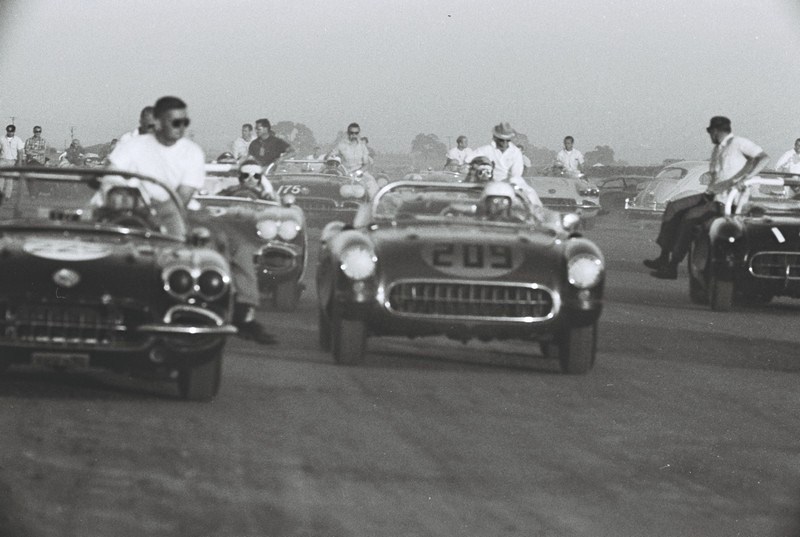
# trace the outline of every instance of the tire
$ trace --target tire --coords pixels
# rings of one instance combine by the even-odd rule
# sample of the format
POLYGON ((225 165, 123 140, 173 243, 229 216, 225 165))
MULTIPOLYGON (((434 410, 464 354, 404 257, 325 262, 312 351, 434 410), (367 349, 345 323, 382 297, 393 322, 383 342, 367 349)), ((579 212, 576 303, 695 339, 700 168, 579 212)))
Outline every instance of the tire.
POLYGON ((361 365, 364 361, 366 346, 366 325, 364 321, 344 319, 338 311, 338 307, 334 304, 331 319, 331 348, 334 361, 339 364, 346 365, 361 365))
POLYGON ((690 273, 689 276, 689 294, 691 302, 698 305, 707 305, 709 302, 709 294, 700 282, 690 273))
POLYGON ((583 327, 568 329, 562 333, 558 343, 558 355, 561 372, 567 374, 585 374, 593 367, 596 353, 597 333, 597 328, 596 323, 591 325, 583 327))
POLYGON ((276 286, 274 290, 273 300, 273 304, 276 309, 280 311, 294 311, 296 308, 299 301, 300 293, 300 287, 297 281, 288 281, 276 286))
POLYGON ((332 345, 331 322, 322 307, 318 307, 318 340, 320 348, 324 351, 331 351, 332 345))
MULTIPOLYGON (((708 250, 708 246, 707 242, 698 242, 698 238, 695 238, 689 250, 687 258, 687 270, 689 278, 689 294, 690 300, 693 304, 706 305, 709 303, 709 292, 704 281, 697 278, 699 276, 705 279, 704 275, 707 268, 698 269, 695 265, 697 258, 696 250, 700 249, 700 258, 702 259, 703 252, 708 250)), ((709 257, 706 252, 706 259, 709 257)))
POLYGON ((722 280, 712 275, 709 286, 709 300, 711 305, 711 309, 715 311, 730 311, 733 307, 734 285, 733 281, 722 280))
POLYGON ((221 383, 222 361, 222 348, 212 352, 211 356, 202 362, 184 366, 179 370, 178 377, 178 386, 180 395, 182 399, 192 401, 209 401, 217 395, 221 383))

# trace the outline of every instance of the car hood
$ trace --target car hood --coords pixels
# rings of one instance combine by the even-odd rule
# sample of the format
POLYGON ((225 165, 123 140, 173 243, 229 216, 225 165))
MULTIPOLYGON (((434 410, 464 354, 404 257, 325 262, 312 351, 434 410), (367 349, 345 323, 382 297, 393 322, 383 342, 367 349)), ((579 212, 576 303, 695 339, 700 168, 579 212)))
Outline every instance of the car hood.
POLYGON ((381 273, 390 281, 404 278, 486 280, 509 281, 555 285, 563 275, 564 242, 551 232, 539 231, 524 227, 504 227, 467 225, 425 226, 412 225, 407 227, 378 229, 369 234, 379 260, 381 273))
POLYGON ((70 236, 63 233, 32 233, 26 232, 4 232, 0 238, 0 286, 4 290, 0 296, 20 296, 28 298, 50 300, 79 297, 89 300, 100 298, 105 295, 116 298, 131 298, 140 301, 147 300, 150 292, 162 288, 158 258, 164 255, 164 250, 175 251, 185 247, 179 243, 163 241, 163 248, 155 247, 152 239, 114 235, 70 236))
MULTIPOLYGON (((299 198, 308 197, 334 199, 342 199, 340 189, 342 185, 357 184, 359 182, 349 177, 318 174, 308 173, 310 174, 283 174, 267 176, 276 192, 280 195, 292 194, 299 198)), ((360 201, 359 199, 353 201, 360 201)))

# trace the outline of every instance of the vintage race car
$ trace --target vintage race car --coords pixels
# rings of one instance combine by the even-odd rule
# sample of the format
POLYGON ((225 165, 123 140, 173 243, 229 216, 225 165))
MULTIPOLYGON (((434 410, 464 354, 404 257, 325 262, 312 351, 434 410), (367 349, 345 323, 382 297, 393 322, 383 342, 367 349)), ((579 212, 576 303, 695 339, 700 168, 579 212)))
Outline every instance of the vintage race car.
POLYGON ((692 301, 699 304, 710 304, 713 310, 729 310, 736 304, 765 304, 776 296, 800 297, 800 194, 800 176, 791 174, 762 172, 759 176, 747 181, 747 188, 741 194, 735 189, 729 193, 723 214, 698 231, 691 247, 688 262, 689 276, 689 293, 692 301))
POLYGON ((362 203, 368 199, 367 188, 362 183, 360 174, 347 174, 341 167, 328 170, 320 168, 320 161, 300 160, 284 160, 267 169, 267 176, 277 194, 281 196, 289 194, 295 196, 297 205, 303 209, 309 226, 319 227, 332 220, 351 220, 362 203))
POLYGON ((341 222, 331 222, 323 229, 316 281, 318 294, 319 336, 321 348, 331 350, 336 363, 357 364, 364 360, 366 338, 385 335, 425 336, 444 335, 464 342, 473 338, 538 340, 547 351, 556 350, 564 373, 586 373, 594 364, 597 335, 597 321, 601 312, 604 281, 604 258, 595 244, 567 229, 579 222, 575 214, 563 216, 568 228, 562 227, 559 214, 538 210, 553 219, 548 223, 532 210, 524 196, 516 192, 510 217, 493 221, 481 215, 483 185, 409 181, 389 183, 359 211, 351 227, 341 222))
POLYGON ((705 191, 710 183, 709 161, 682 161, 668 165, 659 172, 653 180, 640 189, 634 197, 626 199, 624 208, 626 217, 637 219, 650 218, 661 218, 667 203, 687 196, 701 193, 705 191))
POLYGON ((283 205, 277 202, 241 196, 198 195, 194 198, 213 218, 206 225, 214 227, 214 217, 235 216, 239 227, 233 231, 251 248, 251 257, 255 263, 259 289, 263 296, 270 297, 275 308, 286 311, 294 310, 298 304, 303 288, 302 279, 305 271, 307 252, 306 224, 303 211, 289 200, 283 205))
POLYGON ((535 189, 545 207, 563 214, 570 213, 576 213, 580 215, 584 224, 590 226, 601 209, 598 188, 594 183, 586 179, 563 176, 535 176, 522 178, 535 189))
POLYGON ((225 337, 237 332, 231 324, 232 306, 231 274, 227 259, 206 244, 208 229, 190 229, 183 206, 174 192, 156 180, 133 174, 98 168, 2 168, 0 174, 4 186, 0 209, 3 261, 0 268, 0 369, 13 364, 30 364, 60 369, 93 367, 175 378, 183 398, 202 401, 213 397, 219 389, 225 337))
POLYGON ((599 191, 599 198, 603 213, 613 210, 624 209, 626 199, 634 198, 645 185, 653 180, 654 176, 638 175, 619 175, 608 177, 594 179, 599 191))

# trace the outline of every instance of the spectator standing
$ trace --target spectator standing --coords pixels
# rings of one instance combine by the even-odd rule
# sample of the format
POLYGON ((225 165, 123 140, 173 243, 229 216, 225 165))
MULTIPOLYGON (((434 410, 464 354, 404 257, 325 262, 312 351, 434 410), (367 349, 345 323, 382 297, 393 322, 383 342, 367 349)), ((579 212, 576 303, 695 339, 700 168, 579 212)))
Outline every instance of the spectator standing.
POLYGON ((502 122, 494 127, 492 134, 493 138, 490 144, 480 147, 474 151, 473 158, 477 156, 487 156, 494 164, 493 179, 502 181, 522 177, 524 165, 521 152, 511 141, 516 134, 508 122, 502 122))
POLYGON ((786 152, 780 157, 776 163, 775 168, 778 171, 783 171, 791 173, 796 173, 800 174, 800 138, 795 139, 794 148, 786 152))
POLYGON ((364 171, 371 164, 372 160, 369 155, 369 151, 367 147, 359 138, 360 130, 359 124, 354 122, 347 126, 347 139, 340 142, 333 151, 341 157, 342 164, 348 173, 352 173, 359 170, 364 171))
POLYGON ((733 135, 731 131, 731 122, 727 117, 713 116, 706 130, 714 146, 710 161, 711 181, 706 192, 681 198, 667 204, 662 219, 660 230, 656 242, 662 250, 658 258, 644 261, 645 266, 654 270, 650 275, 663 279, 677 279, 677 267, 688 252, 694 227, 708 219, 721 213, 722 205, 720 195, 733 186, 738 186, 748 179, 758 174, 766 165, 769 157, 760 146, 748 139, 733 135))
POLYGON ((23 164, 24 160, 24 153, 25 145, 20 137, 16 136, 16 127, 12 124, 6 125, 6 136, 0 139, 0 167, 18 166, 23 164))
POLYGON ((133 138, 146 134, 155 132, 156 128, 156 121, 154 115, 154 106, 146 106, 141 110, 139 118, 139 126, 131 131, 127 132, 120 136, 118 143, 124 143, 133 138))
POLYGON ((73 139, 70 146, 66 149, 65 156, 66 160, 73 166, 79 166, 83 164, 84 154, 84 150, 81 145, 79 139, 73 139))
POLYGON ((457 146, 448 150, 446 157, 445 169, 456 168, 460 168, 471 161, 473 154, 473 150, 468 147, 468 141, 467 137, 463 135, 459 135, 456 140, 457 146))
POLYGON ((274 135, 271 129, 271 125, 268 119, 262 119, 256 120, 256 133, 257 137, 251 142, 248 149, 249 153, 259 164, 265 168, 282 157, 291 155, 294 151, 291 145, 286 141, 274 135))
POLYGON ((33 131, 33 136, 27 139, 24 146, 26 160, 26 164, 31 165, 37 165, 44 166, 46 163, 46 154, 48 145, 45 139, 41 136, 42 130, 42 126, 34 126, 33 131))
POLYGON ((580 151, 574 148, 574 138, 571 136, 566 136, 563 141, 563 149, 558 152, 553 168, 559 169, 565 175, 577 177, 584 173, 584 156, 580 151))
POLYGON ((255 138, 253 131, 253 125, 249 123, 242 124, 241 136, 232 142, 232 153, 237 161, 247 156, 249 152, 249 146, 255 138))

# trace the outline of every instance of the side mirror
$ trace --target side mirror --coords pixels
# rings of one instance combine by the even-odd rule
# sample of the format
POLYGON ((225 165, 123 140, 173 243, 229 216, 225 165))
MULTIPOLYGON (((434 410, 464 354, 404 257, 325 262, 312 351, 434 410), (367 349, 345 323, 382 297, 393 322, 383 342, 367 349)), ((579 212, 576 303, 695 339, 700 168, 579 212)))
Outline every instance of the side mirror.
POLYGON ((295 195, 291 194, 286 194, 281 197, 281 202, 284 207, 290 207, 296 204, 296 199, 295 195))
POLYGON ((205 227, 197 227, 192 229, 189 235, 189 243, 195 246, 204 246, 208 245, 211 240, 211 233, 209 229, 205 227))

